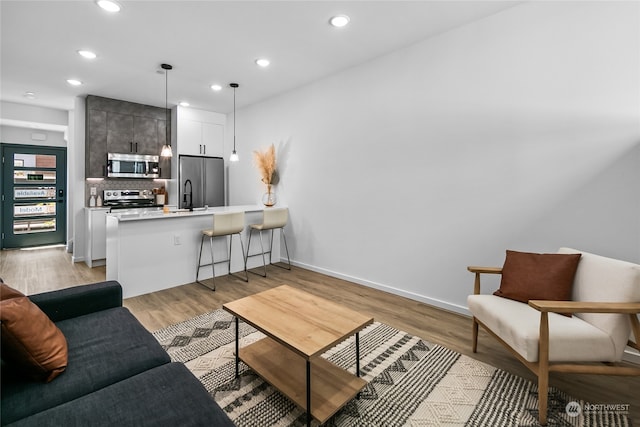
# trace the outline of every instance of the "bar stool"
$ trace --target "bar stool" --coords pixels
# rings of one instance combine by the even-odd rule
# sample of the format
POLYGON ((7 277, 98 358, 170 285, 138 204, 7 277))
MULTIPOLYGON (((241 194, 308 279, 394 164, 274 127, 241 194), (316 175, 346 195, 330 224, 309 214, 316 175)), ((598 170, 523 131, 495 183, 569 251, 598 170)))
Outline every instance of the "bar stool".
MULTIPOLYGON (((263 278, 267 276, 265 253, 269 253, 269 264, 272 265, 289 270, 291 270, 291 264, 286 239, 284 232, 284 228, 288 221, 288 208, 268 208, 263 211, 263 222, 260 224, 251 224, 249 227, 249 238, 246 257, 245 255, 245 271, 246 269, 248 257, 262 255, 264 272, 263 278), (273 264, 271 254, 273 246, 273 237, 275 229, 280 229, 282 233, 283 238, 287 255, 288 266, 282 266, 277 264, 273 264), (249 254, 250 250, 251 238, 254 230, 259 231, 260 237, 261 253, 249 254), (269 251, 265 251, 263 243, 262 232, 267 230, 271 230, 271 241, 269 251)), ((253 272, 252 273, 260 275, 259 273, 253 272)))
POLYGON ((243 278, 231 272, 231 259, 233 235, 237 234, 240 240, 243 258, 246 258, 242 241, 241 233, 245 225, 244 212, 233 212, 231 213, 221 213, 213 215, 213 228, 202 231, 201 243, 196 274, 196 282, 214 291, 215 291, 215 264, 228 262, 229 275, 231 275, 247 282, 248 282, 248 276, 246 268, 246 260, 244 269, 246 278, 243 278), (229 236, 229 251, 227 260, 215 261, 213 243, 214 237, 229 236), (212 288, 199 280, 199 272, 201 268, 211 265, 213 275, 212 280, 213 284, 212 288), (205 237, 209 237, 211 253, 211 264, 201 264, 202 250, 205 237))

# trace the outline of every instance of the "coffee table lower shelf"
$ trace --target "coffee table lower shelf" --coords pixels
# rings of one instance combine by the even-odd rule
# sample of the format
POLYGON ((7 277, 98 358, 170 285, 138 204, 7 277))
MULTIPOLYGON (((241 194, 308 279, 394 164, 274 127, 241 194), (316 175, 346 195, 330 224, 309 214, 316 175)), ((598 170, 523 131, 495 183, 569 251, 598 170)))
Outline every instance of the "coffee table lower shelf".
MULTIPOLYGON (((265 380, 306 411, 306 395, 307 391, 306 376, 306 359, 270 338, 267 337, 240 349, 239 358, 265 380)), ((321 423, 325 422, 350 400, 357 396, 358 392, 366 385, 366 381, 358 377, 320 357, 313 357, 311 361, 311 415, 321 423)))

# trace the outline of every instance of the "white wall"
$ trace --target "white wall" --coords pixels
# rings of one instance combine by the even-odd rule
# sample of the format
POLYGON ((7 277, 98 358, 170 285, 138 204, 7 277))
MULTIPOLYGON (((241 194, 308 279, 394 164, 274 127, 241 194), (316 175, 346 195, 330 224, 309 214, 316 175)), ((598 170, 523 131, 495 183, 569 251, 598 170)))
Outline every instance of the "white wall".
POLYGON ((0 101, 0 141, 6 143, 65 147, 67 143, 65 134, 68 123, 68 112, 63 110, 4 101, 0 101))
POLYGON ((75 191, 69 193, 68 202, 68 210, 70 213, 69 226, 73 231, 71 246, 73 254, 72 259, 75 262, 85 261, 85 242, 86 238, 85 233, 86 227, 85 212, 84 208, 85 204, 85 126, 86 104, 85 97, 78 96, 74 100, 74 110, 69 113, 69 133, 70 133, 68 154, 69 174, 69 188, 75 191))
POLYGON ((43 146, 66 147, 67 143, 64 132, 45 130, 8 126, 0 126, 0 141, 4 143, 36 145, 43 146))
MULTIPOLYGON (((69 134, 68 130, 70 115, 68 111, 25 104, 1 101, 0 108, 0 142, 6 143, 58 147, 68 147, 69 134)), ((73 231, 73 222, 70 213, 71 206, 68 196, 67 211, 67 244, 72 243, 73 231)), ((69 180, 69 167, 67 172, 67 194, 73 194, 73 186, 69 180)), ((69 150, 67 152, 67 164, 70 164, 69 150)))
POLYGON ((35 124, 42 129, 51 128, 60 130, 67 126, 68 118, 67 111, 63 110, 26 104, 4 101, 0 101, 0 118, 5 125, 16 126, 31 126, 35 124))
POLYGON ((640 41, 639 2, 536 2, 522 5, 337 74, 281 96, 238 111, 237 141, 241 162, 230 166, 230 204, 256 203, 264 190, 251 159, 251 151, 276 144, 281 181, 275 190, 291 212, 288 232, 291 256, 296 264, 462 312, 466 311, 466 295, 471 291, 473 279, 466 265, 503 265, 505 248, 548 253, 567 246, 640 263, 640 41))

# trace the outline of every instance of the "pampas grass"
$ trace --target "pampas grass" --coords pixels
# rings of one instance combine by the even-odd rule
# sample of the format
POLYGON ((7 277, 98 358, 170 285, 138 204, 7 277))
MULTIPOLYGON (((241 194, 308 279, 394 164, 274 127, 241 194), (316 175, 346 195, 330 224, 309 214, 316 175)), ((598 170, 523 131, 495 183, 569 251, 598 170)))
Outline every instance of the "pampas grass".
POLYGON ((261 181, 265 183, 270 188, 273 176, 276 169, 276 163, 275 148, 273 144, 264 151, 253 151, 255 164, 261 176, 261 181))

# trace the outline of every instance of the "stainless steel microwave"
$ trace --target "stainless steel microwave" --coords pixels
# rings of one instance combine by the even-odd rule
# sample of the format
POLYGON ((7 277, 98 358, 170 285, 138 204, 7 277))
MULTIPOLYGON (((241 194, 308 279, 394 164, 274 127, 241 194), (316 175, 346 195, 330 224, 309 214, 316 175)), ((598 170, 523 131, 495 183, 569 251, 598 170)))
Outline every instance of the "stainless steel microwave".
POLYGON ((117 153, 108 153, 107 176, 118 178, 160 178, 159 160, 159 156, 155 155, 125 154, 117 153))

